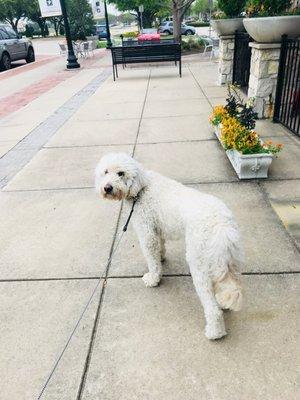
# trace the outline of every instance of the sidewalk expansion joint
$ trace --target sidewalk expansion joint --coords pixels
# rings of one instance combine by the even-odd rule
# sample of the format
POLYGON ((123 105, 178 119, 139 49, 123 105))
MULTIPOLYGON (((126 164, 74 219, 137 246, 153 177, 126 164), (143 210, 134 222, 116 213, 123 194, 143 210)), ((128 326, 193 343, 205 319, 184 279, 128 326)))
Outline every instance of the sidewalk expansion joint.
MULTIPOLYGON (((94 186, 84 186, 80 187, 62 187, 44 188, 22 189, 15 189, 3 190, 3 193, 16 193, 37 192, 50 191, 79 190, 89 190, 94 189, 94 186)), ((205 185, 234 184, 238 184, 242 185, 247 184, 256 184, 260 182, 260 180, 250 179, 246 180, 246 179, 242 181, 238 180, 216 181, 203 181, 187 182, 181 181, 180 183, 187 186, 200 185, 205 185)), ((289 181, 300 181, 300 178, 268 178, 268 181, 276 182, 289 181)))
MULTIPOLYGON (((103 282, 107 281, 111 279, 141 279, 144 275, 113 275, 105 277, 99 276, 87 277, 53 278, 27 278, 21 279, 23 278, 17 279, 0 279, 0 283, 17 283, 40 282, 59 281, 57 282, 64 281, 78 281, 85 280, 83 281, 103 280, 103 282)), ((283 275, 287 275, 300 274, 300 270, 295 270, 291 271, 269 271, 261 272, 257 271, 249 272, 241 272, 241 276, 252 276, 283 275)), ((189 277, 192 275, 189 273, 178 273, 176 274, 163 274, 161 278, 180 277, 189 277)))
POLYGON ((197 142, 216 141, 217 139, 213 137, 212 138, 200 139, 178 140, 167 141, 145 142, 141 142, 121 143, 123 142, 117 143, 93 144, 94 145, 73 145, 51 146, 43 146, 43 149, 58 149, 65 148, 63 149, 76 148, 80 148, 101 147, 122 146, 138 145, 136 146, 145 145, 165 144, 180 143, 193 143, 197 142))
POLYGON ((63 125, 102 84, 111 74, 110 69, 106 69, 89 82, 90 83, 80 90, 67 101, 42 123, 35 128, 24 138, 9 151, 5 155, 0 158, 0 189, 6 186, 11 179, 25 166, 59 129, 63 125))
POLYGON ((146 102, 149 90, 149 88, 151 77, 151 70, 150 68, 148 78, 145 95, 143 102, 141 113, 137 129, 137 133, 135 139, 134 146, 133 144, 132 157, 133 155, 134 157, 137 144, 141 126, 142 121, 144 113, 145 107, 146 102))
POLYGON ((196 83, 199 88, 207 101, 213 110, 214 107, 211 102, 209 98, 204 91, 198 81, 194 74, 191 70, 189 66, 188 65, 188 69, 189 71, 196 83))
POLYGON ((97 309, 90 339, 87 354, 85 361, 83 370, 76 398, 76 400, 81 400, 83 394, 88 373, 91 359, 95 340, 99 324, 103 301, 105 294, 106 284, 110 266, 112 261, 112 256, 114 251, 114 247, 116 243, 117 236, 119 229, 123 207, 123 202, 120 208, 111 246, 108 260, 104 274, 102 274, 103 280, 102 288, 97 309))
POLYGON ((292 236, 275 210, 272 205, 270 199, 266 190, 262 182, 257 182, 257 185, 266 203, 269 207, 272 213, 274 218, 279 225, 284 231, 289 241, 297 251, 299 253, 300 251, 300 247, 296 239, 292 236))

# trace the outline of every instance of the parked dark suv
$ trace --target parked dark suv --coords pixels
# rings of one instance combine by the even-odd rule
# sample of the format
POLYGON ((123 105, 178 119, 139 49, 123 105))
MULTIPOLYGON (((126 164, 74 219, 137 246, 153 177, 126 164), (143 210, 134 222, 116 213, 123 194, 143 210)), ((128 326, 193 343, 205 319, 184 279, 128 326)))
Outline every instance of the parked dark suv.
POLYGON ((35 55, 33 46, 31 42, 27 39, 23 39, 18 36, 10 26, 6 25, 0 24, 0 70, 7 70, 11 68, 11 62, 23 59, 25 59, 27 63, 34 62, 35 60, 35 55))

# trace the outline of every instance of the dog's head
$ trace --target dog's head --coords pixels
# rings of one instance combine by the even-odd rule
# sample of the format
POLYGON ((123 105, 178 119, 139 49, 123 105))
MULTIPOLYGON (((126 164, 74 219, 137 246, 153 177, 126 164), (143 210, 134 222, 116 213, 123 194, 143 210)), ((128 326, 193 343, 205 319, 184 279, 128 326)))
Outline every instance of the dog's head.
POLYGON ((147 179, 146 172, 138 162, 128 155, 124 153, 109 153, 102 158, 97 166, 95 173, 95 184, 97 193, 106 199, 117 200, 127 199, 136 197, 141 190, 147 185, 147 179))

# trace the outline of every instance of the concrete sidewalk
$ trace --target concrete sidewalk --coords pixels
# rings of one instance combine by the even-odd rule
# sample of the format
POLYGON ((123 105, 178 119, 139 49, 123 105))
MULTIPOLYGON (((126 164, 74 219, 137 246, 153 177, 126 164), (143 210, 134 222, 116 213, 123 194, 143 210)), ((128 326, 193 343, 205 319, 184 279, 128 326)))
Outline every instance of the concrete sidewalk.
POLYGON ((261 134, 284 144, 284 151, 272 165, 269 180, 240 182, 207 122, 212 106, 225 101, 226 89, 216 86, 217 64, 208 61, 184 63, 183 78, 179 79, 177 68, 172 66, 122 68, 116 83, 111 78, 110 60, 108 56, 42 95, 39 108, 33 102, 0 120, 0 140, 15 140, 14 147, 0 158, 2 190, 0 194, 1 229, 0 234, 1 261, 0 304, 1 400, 37 399, 54 364, 100 276, 107 272, 87 312, 42 397, 49 400, 262 400, 297 400, 299 389, 296 367, 299 363, 299 299, 300 245, 299 225, 300 189, 299 140, 279 125, 264 121, 257 123, 261 134), (185 263, 183 243, 169 243, 162 283, 158 288, 147 289, 140 278, 147 269, 135 235, 130 227, 111 263, 107 263, 116 238, 127 216, 119 203, 99 201, 93 189, 93 172, 99 157, 110 151, 127 151, 146 166, 205 192, 217 195, 234 211, 242 233, 246 252, 246 265, 244 270, 245 306, 241 312, 225 314, 229 334, 223 341, 209 342, 203 334, 204 316, 185 263))

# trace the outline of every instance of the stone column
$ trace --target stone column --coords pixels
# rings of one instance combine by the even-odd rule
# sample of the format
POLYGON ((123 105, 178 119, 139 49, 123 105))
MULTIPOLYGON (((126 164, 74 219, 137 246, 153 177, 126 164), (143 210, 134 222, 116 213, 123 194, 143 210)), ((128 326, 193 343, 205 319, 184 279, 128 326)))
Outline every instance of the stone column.
POLYGON ((233 65, 234 55, 234 51, 235 35, 228 35, 226 36, 220 36, 219 55, 218 79, 218 84, 223 85, 228 83, 232 83, 233 65))
POLYGON ((248 93, 248 97, 255 97, 255 109, 258 114, 259 118, 269 118, 273 116, 273 111, 275 99, 277 81, 281 43, 264 43, 250 42, 249 45, 252 49, 251 60, 250 75, 248 93))

